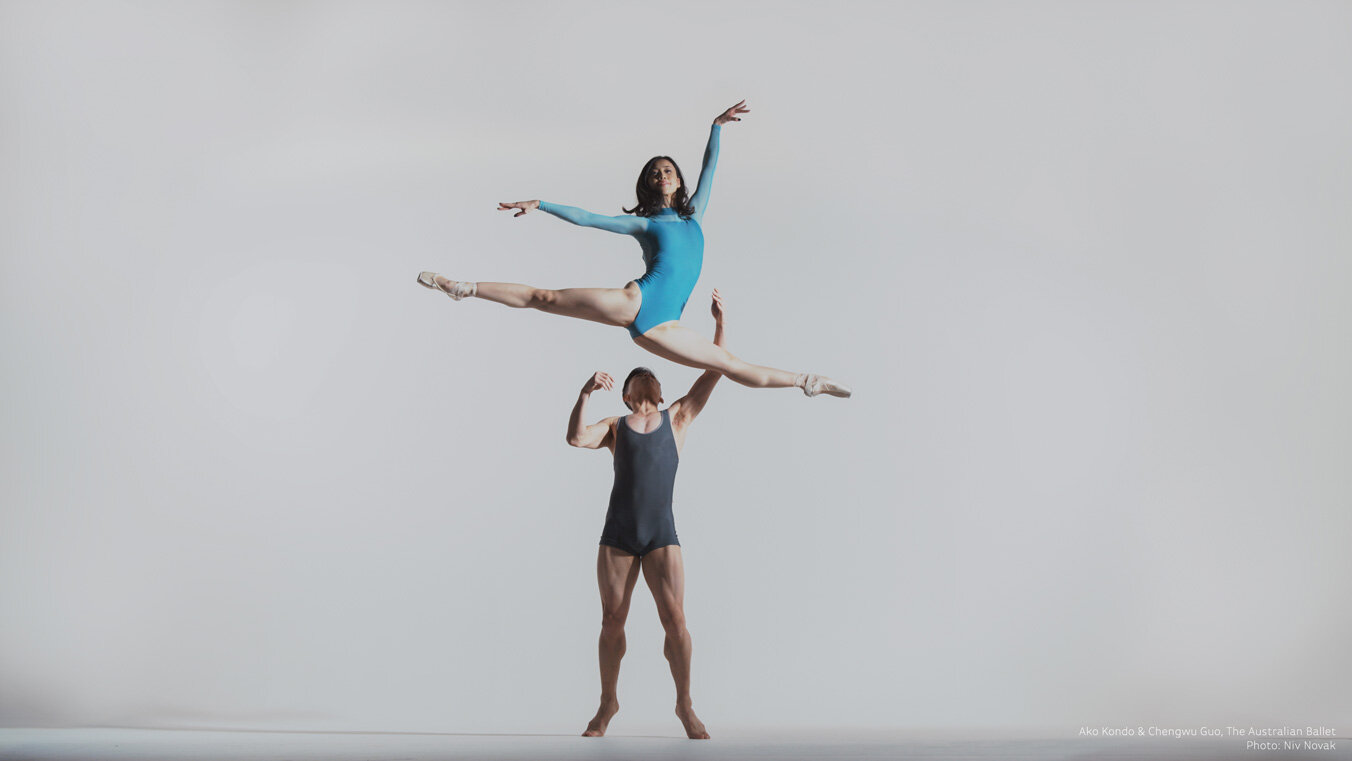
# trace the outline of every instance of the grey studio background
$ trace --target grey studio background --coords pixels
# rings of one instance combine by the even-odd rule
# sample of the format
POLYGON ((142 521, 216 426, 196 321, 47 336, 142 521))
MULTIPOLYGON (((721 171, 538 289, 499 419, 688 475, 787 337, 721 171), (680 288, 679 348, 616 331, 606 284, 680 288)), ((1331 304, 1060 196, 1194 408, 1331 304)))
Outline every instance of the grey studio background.
MULTIPOLYGON (((413 283, 419 270, 552 287, 620 286, 643 272, 636 242, 537 213, 513 220, 496 202, 540 198, 618 215, 646 158, 670 153, 693 185, 711 119, 743 97, 753 112, 723 130, 702 277, 686 311, 687 325, 710 332, 709 290, 727 296, 729 348, 751 361, 837 376, 855 387, 851 401, 720 384, 683 453, 675 513, 685 556, 695 706, 708 726, 1039 727, 1348 723, 1352 633, 1350 285, 1352 7, 1345 3, 685 3, 662 7, 612 3, 0 3, 0 224, 4 403, 0 549, 0 724, 580 733, 597 706, 595 551, 612 476, 609 455, 565 446, 565 423, 579 387, 593 371, 655 366, 672 402, 698 375, 640 351, 623 330, 432 294, 413 283)), ((678 731, 660 627, 646 586, 636 588, 613 734, 678 731)), ((597 393, 589 417, 623 413, 617 393, 597 393)))

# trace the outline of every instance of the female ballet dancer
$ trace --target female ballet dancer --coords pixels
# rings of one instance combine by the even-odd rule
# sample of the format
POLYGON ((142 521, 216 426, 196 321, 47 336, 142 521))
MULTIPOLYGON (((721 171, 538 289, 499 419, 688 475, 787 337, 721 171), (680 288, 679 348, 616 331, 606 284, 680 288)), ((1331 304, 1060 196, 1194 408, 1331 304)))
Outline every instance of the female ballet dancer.
POLYGON ((552 290, 511 283, 455 281, 433 272, 420 272, 419 284, 445 293, 455 301, 473 296, 517 308, 526 308, 628 328, 635 343, 654 354, 686 366, 716 371, 740 384, 752 387, 799 387, 810 397, 823 393, 839 397, 850 397, 851 388, 821 375, 791 372, 747 363, 700 334, 680 324, 679 319, 701 271, 704 241, 700 222, 708 202, 719 146, 721 125, 741 120, 737 115, 749 112, 744 99, 714 119, 695 194, 688 199, 682 172, 670 157, 660 156, 648 160, 636 183, 637 203, 633 209, 622 209, 627 216, 603 216, 577 208, 535 200, 499 204, 499 210, 517 209, 515 218, 537 208, 575 224, 630 235, 641 243, 647 272, 622 288, 576 288, 552 290))

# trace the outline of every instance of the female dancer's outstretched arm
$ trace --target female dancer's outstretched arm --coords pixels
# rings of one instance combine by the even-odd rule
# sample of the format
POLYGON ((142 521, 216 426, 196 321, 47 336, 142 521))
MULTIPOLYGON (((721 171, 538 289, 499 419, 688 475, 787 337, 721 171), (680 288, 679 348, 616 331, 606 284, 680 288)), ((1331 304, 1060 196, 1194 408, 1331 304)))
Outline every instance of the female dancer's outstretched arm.
POLYGON ((580 208, 536 200, 520 202, 500 202, 498 210, 520 209, 513 217, 519 217, 531 210, 538 209, 580 226, 591 227, 621 234, 633 235, 646 230, 648 219, 626 215, 622 216, 608 216, 597 214, 580 208))
POLYGON ((701 223, 710 196, 713 177, 719 152, 719 142, 721 125, 730 121, 741 121, 733 114, 746 113, 751 109, 744 107, 745 99, 718 116, 713 122, 710 131, 710 135, 704 155, 701 171, 694 194, 691 198, 691 203, 695 210, 695 216, 701 223))
POLYGON ((647 229, 648 219, 629 215, 617 216, 605 216, 574 207, 547 202, 539 201, 537 206, 540 210, 558 217, 579 226, 591 227, 621 234, 634 235, 647 229))

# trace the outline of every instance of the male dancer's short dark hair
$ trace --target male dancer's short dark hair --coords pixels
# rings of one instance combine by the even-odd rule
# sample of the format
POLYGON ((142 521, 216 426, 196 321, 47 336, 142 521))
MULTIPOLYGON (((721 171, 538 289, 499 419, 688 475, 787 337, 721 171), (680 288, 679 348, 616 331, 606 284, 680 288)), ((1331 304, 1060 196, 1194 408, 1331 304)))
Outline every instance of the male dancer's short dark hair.
MULTIPOLYGON (((622 401, 624 395, 627 395, 630 383, 635 377, 646 376, 656 379, 655 373, 650 369, 646 367, 635 367, 628 375, 622 385, 622 401)), ((632 411, 632 406, 625 402, 626 406, 632 411)))

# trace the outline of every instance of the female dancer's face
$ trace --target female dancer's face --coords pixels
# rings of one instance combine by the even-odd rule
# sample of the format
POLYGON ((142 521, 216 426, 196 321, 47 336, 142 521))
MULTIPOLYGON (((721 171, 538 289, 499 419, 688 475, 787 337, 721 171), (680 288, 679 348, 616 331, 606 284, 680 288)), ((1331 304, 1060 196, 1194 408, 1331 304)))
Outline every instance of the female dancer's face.
POLYGON ((647 178, 648 186, 653 190, 666 196, 670 195, 680 188, 680 181, 673 163, 667 160, 658 160, 649 170, 647 178))

